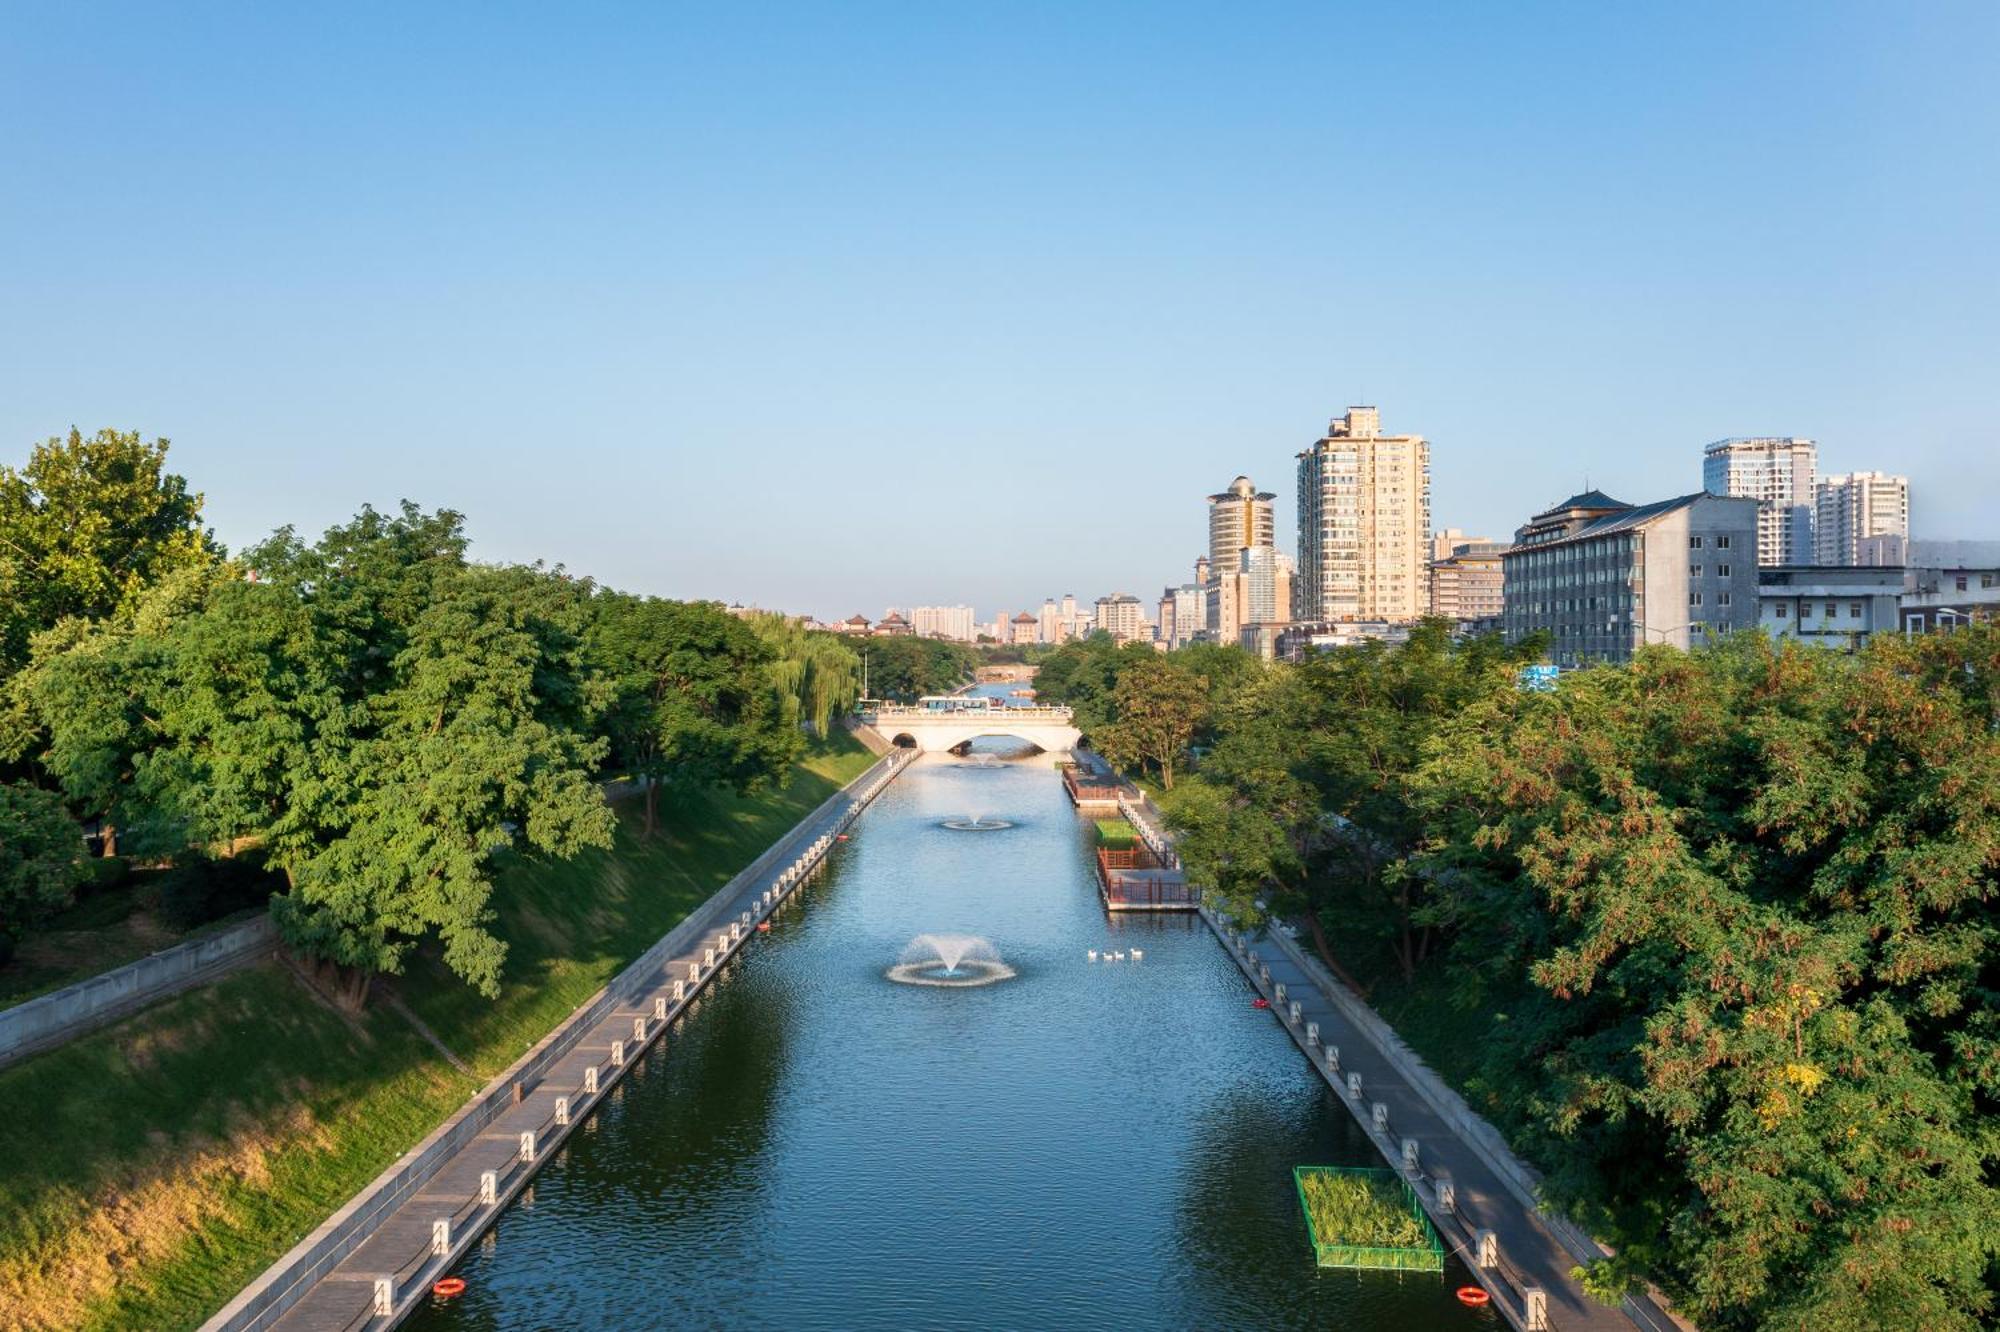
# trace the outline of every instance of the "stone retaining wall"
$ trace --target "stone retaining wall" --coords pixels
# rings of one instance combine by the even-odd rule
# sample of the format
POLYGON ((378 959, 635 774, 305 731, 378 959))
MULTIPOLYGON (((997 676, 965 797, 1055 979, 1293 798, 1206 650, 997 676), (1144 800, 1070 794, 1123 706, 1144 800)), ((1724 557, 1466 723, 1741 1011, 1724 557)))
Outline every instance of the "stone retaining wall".
POLYGON ((7 1009, 0 1011, 0 1068, 61 1045, 173 995, 269 955, 278 944, 275 926, 269 915, 260 915, 210 935, 189 941, 7 1009))

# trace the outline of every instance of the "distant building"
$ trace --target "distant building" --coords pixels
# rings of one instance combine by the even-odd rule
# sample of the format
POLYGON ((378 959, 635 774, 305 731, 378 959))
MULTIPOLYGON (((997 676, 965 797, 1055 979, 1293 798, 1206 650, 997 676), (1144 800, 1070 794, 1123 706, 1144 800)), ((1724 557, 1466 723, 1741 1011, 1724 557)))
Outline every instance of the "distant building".
POLYGON ((1703 486, 1711 494, 1751 498, 1760 502, 1755 563, 1767 567, 1814 564, 1812 528, 1816 493, 1817 446, 1813 440, 1793 437, 1746 437, 1718 440, 1704 447, 1703 486))
POLYGON ((1427 610, 1430 615, 1445 618, 1463 626, 1497 622, 1504 608, 1501 557, 1508 545, 1450 529, 1433 537, 1433 557, 1428 566, 1427 610))
POLYGON ((1038 641, 1050 644, 1061 644, 1070 637, 1070 621, 1064 617, 1061 608, 1053 598, 1045 600, 1037 616, 1038 641))
POLYGON ((833 631, 849 635, 865 636, 871 633, 872 623, 867 617, 857 614, 832 626, 833 631))
POLYGON ((1207 497, 1209 544, 1206 560, 1197 562, 1198 579, 1206 594, 1204 629, 1206 638, 1221 643, 1233 643, 1249 615, 1247 587, 1235 579, 1244 571, 1243 554, 1246 550, 1264 550, 1275 554, 1274 492, 1260 492, 1247 476, 1237 476, 1227 490, 1207 497))
POLYGON ((1576 495, 1537 515, 1517 531, 1515 544, 1502 555, 1504 586, 1503 628, 1510 642, 1540 631, 1551 635, 1550 659, 1561 667, 1626 660, 1644 643, 1661 643, 1686 648, 1709 632, 1752 627, 1758 622, 1758 582, 1754 560, 1760 511, 1757 500, 1702 492, 1642 506, 1628 505, 1595 490, 1576 495))
POLYGON ((1152 636, 1144 612, 1144 606, 1140 599, 1128 594, 1118 593, 1097 599, 1095 606, 1094 630, 1107 633, 1120 642, 1151 641, 1152 636))
POLYGON ((874 626, 873 632, 875 636, 911 636, 915 632, 912 623, 899 612, 891 609, 885 617, 874 626))
POLYGON ((1758 572, 1758 623, 1774 639, 1846 649, 1858 648, 1876 633, 1897 631, 1900 598, 1906 577, 1901 567, 1866 567, 1813 565, 1763 569, 1758 572))
POLYGON ((1205 628, 1205 595, 1203 589, 1194 583, 1163 589, 1158 610, 1158 634, 1169 650, 1181 647, 1192 641, 1205 628))
POLYGON ((1275 653, 1278 658, 1290 661, 1300 660, 1310 653, 1355 646, 1371 641, 1398 644, 1408 641, 1412 625, 1406 621, 1348 621, 1295 622, 1279 629, 1275 636, 1275 653))
POLYGON ((1905 591, 1898 604, 1901 629, 1908 634, 1947 632, 1977 621, 2000 619, 2000 567, 1973 568, 1960 566, 1941 568, 1910 568, 1905 591))
POLYGON ((1027 645, 1037 642, 1038 622, 1037 617, 1026 612, 1022 612, 1013 617, 1011 624, 1011 637, 1008 641, 1016 645, 1027 645))
POLYGON ((1909 484, 1908 477, 1871 471, 1831 475, 1817 482, 1813 546, 1815 565, 1903 564, 1909 535, 1909 484))
POLYGON ((1421 435, 1382 435, 1376 407, 1354 407, 1330 423, 1327 434, 1298 456, 1298 597, 1293 614, 1306 621, 1413 621, 1425 612, 1430 523, 1429 446, 1421 435))
POLYGON ((955 606, 921 606, 912 608, 909 618, 914 631, 919 636, 969 642, 974 641, 978 632, 975 611, 970 605, 955 606))

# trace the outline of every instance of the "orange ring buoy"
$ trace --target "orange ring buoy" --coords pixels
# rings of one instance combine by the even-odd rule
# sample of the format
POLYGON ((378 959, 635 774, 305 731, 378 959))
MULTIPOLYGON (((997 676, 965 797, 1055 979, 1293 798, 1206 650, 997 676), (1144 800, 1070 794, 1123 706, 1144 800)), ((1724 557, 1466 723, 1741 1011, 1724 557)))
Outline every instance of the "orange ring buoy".
POLYGON ((770 922, 767 920, 758 923, 756 928, 760 932, 769 932, 772 927, 770 922))
POLYGON ((1488 1292, 1479 1286, 1465 1286, 1457 1289, 1456 1296, 1459 1301, 1467 1306, 1478 1307, 1487 1305, 1491 1299, 1488 1292))
POLYGON ((448 1299, 461 1294, 466 1288, 466 1283, 463 1279, 456 1277, 446 1277, 435 1282, 432 1288, 433 1293, 438 1297, 448 1299))

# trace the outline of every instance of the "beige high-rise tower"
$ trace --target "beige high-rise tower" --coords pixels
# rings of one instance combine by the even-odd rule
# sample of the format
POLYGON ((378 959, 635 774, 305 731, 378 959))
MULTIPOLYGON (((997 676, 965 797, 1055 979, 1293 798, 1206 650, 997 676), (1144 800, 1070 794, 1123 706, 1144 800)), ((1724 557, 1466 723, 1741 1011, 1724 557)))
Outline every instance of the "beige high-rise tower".
POLYGON ((1205 573, 1198 573, 1205 591, 1205 627, 1211 641, 1234 644, 1249 614, 1247 595, 1239 579, 1244 550, 1275 549, 1274 492, 1260 492, 1247 476, 1238 475, 1226 491, 1208 496, 1209 554, 1205 573))
POLYGON ((1378 409, 1358 405, 1330 423, 1326 436, 1298 455, 1299 593, 1293 614, 1300 620, 1415 620, 1426 612, 1430 530, 1429 446, 1421 435, 1382 435, 1378 409))

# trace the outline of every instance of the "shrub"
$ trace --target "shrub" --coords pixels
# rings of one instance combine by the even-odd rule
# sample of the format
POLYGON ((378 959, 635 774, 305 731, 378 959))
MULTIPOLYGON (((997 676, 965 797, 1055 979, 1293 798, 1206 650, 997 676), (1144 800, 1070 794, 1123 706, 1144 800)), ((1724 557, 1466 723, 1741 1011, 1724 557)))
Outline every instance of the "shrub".
POLYGON ((261 905, 285 887, 283 876, 246 857, 213 859, 192 856, 166 874, 160 890, 160 916, 165 923, 178 930, 191 929, 248 907, 261 905))

